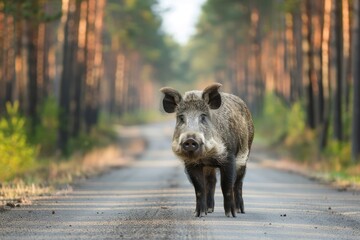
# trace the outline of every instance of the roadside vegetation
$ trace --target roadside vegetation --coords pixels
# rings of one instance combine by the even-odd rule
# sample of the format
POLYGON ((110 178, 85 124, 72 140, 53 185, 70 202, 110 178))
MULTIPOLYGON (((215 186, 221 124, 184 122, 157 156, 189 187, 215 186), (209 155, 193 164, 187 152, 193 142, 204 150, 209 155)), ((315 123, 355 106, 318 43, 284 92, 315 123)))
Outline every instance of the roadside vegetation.
MULTIPOLYGON (((6 111, 4 115, 0 120, 0 203, 3 202, 16 199, 26 199, 31 196, 46 195, 63 188, 67 189, 69 184, 76 180, 84 178, 98 173, 112 166, 117 166, 123 164, 121 161, 122 154, 118 146, 118 133, 114 130, 113 125, 108 125, 100 121, 98 125, 87 135, 83 134, 76 138, 70 139, 68 147, 67 155, 63 155, 57 148, 56 128, 57 126, 57 113, 52 107, 44 106, 43 113, 40 120, 41 124, 37 127, 35 135, 30 135, 28 130, 29 128, 26 117, 22 116, 19 111, 19 103, 15 102, 14 104, 6 103, 6 111)), ((52 99, 45 105, 53 105, 52 99)))
MULTIPOLYGON (((172 80, 174 73, 174 59, 180 47, 160 29, 161 23, 157 1, 78 0, 0 0, 0 80, 0 199, 12 196, 9 189, 19 193, 16 189, 40 188, 49 191, 59 185, 65 185, 76 179, 86 177, 107 167, 119 164, 124 154, 123 149, 119 149, 119 134, 116 124, 138 124, 160 118, 154 112, 157 105, 158 85, 166 80, 172 80)), ((42 191, 25 191, 25 193, 42 191)))
MULTIPOLYGON (((343 187, 353 187, 358 188, 360 185, 360 164, 352 161, 350 156, 351 154, 351 145, 349 141, 340 142, 331 138, 324 149, 320 150, 319 134, 319 130, 313 130, 307 127, 304 121, 300 121, 306 117, 305 107, 303 102, 297 102, 290 107, 286 105, 277 97, 270 93, 265 98, 264 112, 260 117, 255 117, 256 137, 255 142, 262 147, 269 149, 279 156, 279 159, 286 159, 282 168, 286 169, 287 162, 291 161, 295 161, 299 169, 294 169, 294 166, 289 170, 301 172, 309 176, 318 178, 329 182, 333 182, 337 185, 343 187)), ((349 119, 344 126, 345 134, 350 137, 351 123, 349 119)), ((330 127, 330 135, 333 130, 330 127)))

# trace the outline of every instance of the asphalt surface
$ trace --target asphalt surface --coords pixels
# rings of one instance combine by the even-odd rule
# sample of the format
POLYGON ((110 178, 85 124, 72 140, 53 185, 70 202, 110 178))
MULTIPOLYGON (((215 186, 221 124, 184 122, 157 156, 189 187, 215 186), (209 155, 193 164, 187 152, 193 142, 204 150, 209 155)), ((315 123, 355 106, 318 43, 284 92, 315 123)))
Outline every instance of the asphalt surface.
POLYGON ((130 129, 133 133, 143 135, 148 140, 148 148, 139 158, 128 166, 88 180, 74 187, 74 192, 39 201, 32 205, 14 209, 0 213, 0 239, 168 239, 333 239, 360 239, 360 194, 355 192, 341 192, 328 186, 317 183, 301 176, 263 167, 261 162, 266 159, 268 154, 262 150, 253 149, 244 183, 244 198, 246 214, 238 214, 236 218, 227 218, 224 214, 222 197, 219 183, 217 184, 215 204, 215 212, 201 218, 196 218, 192 215, 195 208, 195 196, 193 188, 187 179, 180 161, 175 158, 170 149, 173 123, 160 123, 130 129))

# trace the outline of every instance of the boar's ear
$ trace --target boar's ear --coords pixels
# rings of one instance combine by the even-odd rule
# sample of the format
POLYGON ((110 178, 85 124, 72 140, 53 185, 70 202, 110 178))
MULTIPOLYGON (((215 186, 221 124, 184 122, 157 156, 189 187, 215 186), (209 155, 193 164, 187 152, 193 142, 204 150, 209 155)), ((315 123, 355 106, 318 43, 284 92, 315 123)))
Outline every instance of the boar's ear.
POLYGON ((176 90, 172 88, 168 87, 163 87, 165 88, 161 88, 160 91, 165 94, 164 95, 162 102, 164 110, 168 113, 172 113, 175 112, 176 106, 181 102, 182 98, 181 94, 176 90))
POLYGON ((203 91, 202 97, 205 102, 208 103, 209 107, 212 109, 217 109, 221 106, 222 100, 221 101, 221 96, 218 90, 222 85, 218 83, 215 83, 205 88, 203 91))

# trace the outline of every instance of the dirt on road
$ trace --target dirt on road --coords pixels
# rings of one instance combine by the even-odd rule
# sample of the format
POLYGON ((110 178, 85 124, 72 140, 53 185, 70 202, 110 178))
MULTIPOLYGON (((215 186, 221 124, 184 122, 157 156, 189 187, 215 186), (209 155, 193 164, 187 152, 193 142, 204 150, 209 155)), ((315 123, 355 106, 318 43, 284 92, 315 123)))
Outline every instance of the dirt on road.
POLYGON ((66 195, 60 195, 45 200, 37 201, 33 205, 18 208, 8 211, 0 212, 0 239, 167 239, 332 239, 360 239, 360 195, 356 192, 341 192, 298 175, 265 167, 261 163, 266 160, 267 152, 254 149, 251 155, 248 169, 244 184, 244 198, 246 214, 238 214, 236 218, 227 218, 224 214, 222 196, 219 183, 216 190, 215 211, 203 218, 192 217, 195 206, 195 196, 193 188, 187 179, 180 161, 175 158, 171 151, 171 138, 173 123, 157 123, 136 128, 135 132, 147 139, 147 150, 138 159, 127 166, 89 180, 74 187, 74 191, 66 195))

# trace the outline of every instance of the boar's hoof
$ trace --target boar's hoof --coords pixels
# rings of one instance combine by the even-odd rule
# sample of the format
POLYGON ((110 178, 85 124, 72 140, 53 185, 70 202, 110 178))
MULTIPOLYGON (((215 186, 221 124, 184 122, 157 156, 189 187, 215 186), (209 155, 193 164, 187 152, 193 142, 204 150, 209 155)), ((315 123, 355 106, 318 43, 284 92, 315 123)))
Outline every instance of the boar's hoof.
POLYGON ((236 211, 238 213, 245 214, 245 212, 243 208, 239 209, 241 208, 237 208, 236 211))
POLYGON ((207 211, 202 209, 203 210, 197 209, 194 211, 194 216, 197 217, 205 217, 206 214, 207 216, 207 211))
POLYGON ((235 217, 236 217, 236 215, 234 211, 228 211, 230 212, 225 212, 225 216, 228 217, 232 217, 230 216, 235 217))
POLYGON ((206 212, 203 211, 201 212, 196 211, 194 215, 196 217, 205 217, 206 213, 206 212))

